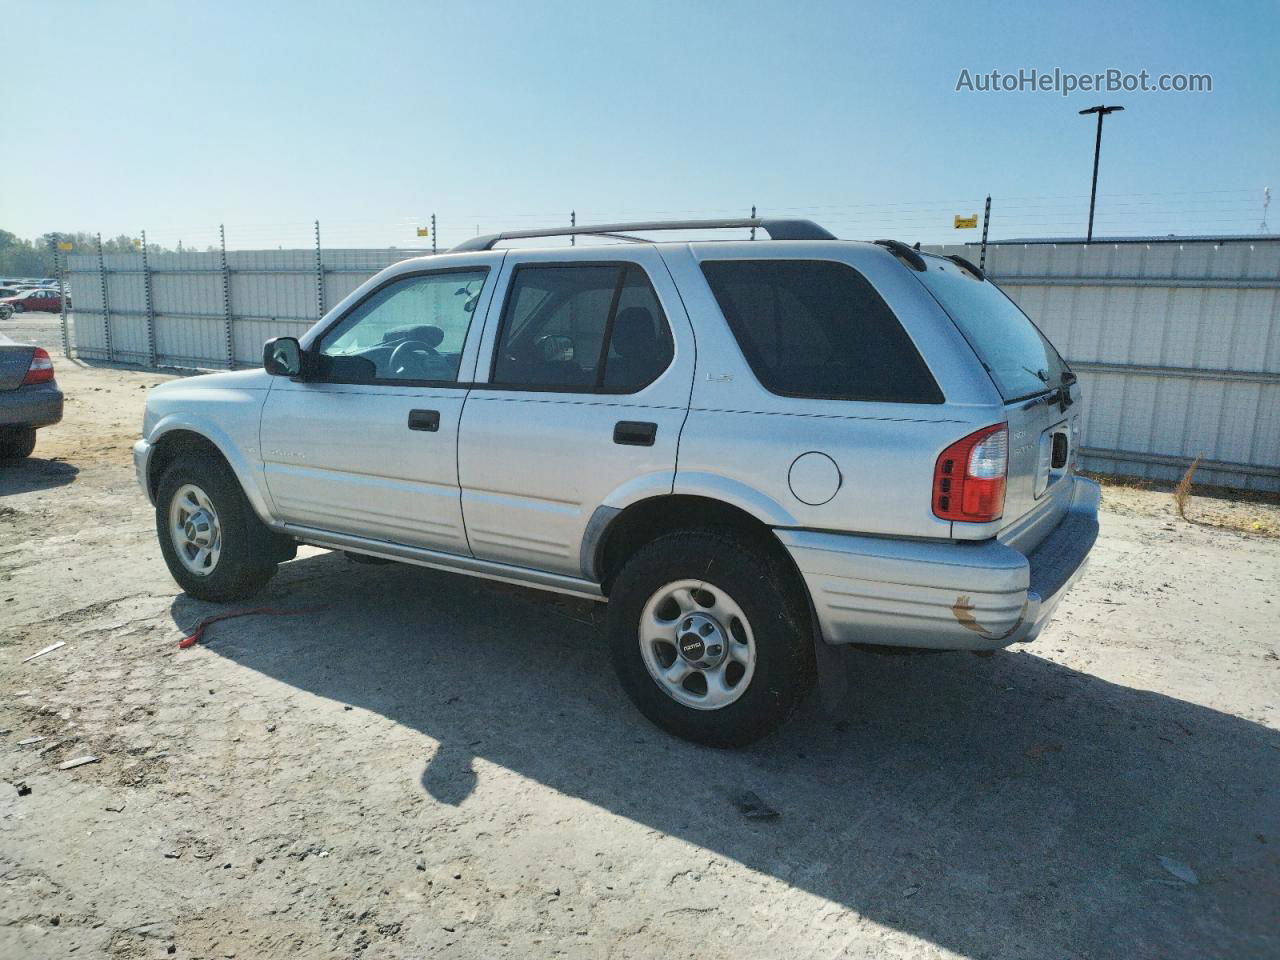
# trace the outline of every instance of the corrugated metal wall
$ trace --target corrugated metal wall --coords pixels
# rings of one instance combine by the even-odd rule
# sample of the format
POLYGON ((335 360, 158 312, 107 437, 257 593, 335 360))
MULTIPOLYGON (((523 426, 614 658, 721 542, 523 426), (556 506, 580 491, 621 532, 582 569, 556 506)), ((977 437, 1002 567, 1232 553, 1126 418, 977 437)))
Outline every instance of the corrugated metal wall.
MULTIPOLYGON (((1048 335, 1079 375, 1089 403, 1084 437, 1087 468, 1101 471, 1176 481, 1193 458, 1202 457, 1198 481, 1255 489, 1280 490, 1280 240, 1226 240, 1184 241, 1001 244, 989 246, 986 269, 1048 335)), ((976 261, 976 246, 929 247, 932 252, 956 253, 976 261)))
MULTIPOLYGON (((1055 343, 1080 376, 1086 394, 1085 467, 1101 472, 1176 480, 1194 457, 1201 457, 1200 481, 1253 489, 1280 490, 1280 240, 1226 240, 1217 241, 1054 243, 1001 243, 988 247, 987 269, 1055 343)), ((146 284, 149 276, 155 359, 161 365, 207 368, 257 365, 263 341, 275 335, 301 335, 320 315, 315 250, 229 252, 225 272, 218 252, 150 255, 144 272, 142 254, 69 257, 69 280, 76 309, 75 348, 81 357, 149 363, 146 284), (103 288, 111 310, 104 312, 103 288)), ((332 306, 379 269, 417 253, 391 250, 326 250, 322 253, 324 305, 332 306)), ((975 245, 926 248, 978 259, 975 245)))
MULTIPOLYGON (((75 308, 75 350, 81 357, 147 364, 151 359, 147 320, 154 332, 155 363, 166 366, 212 368, 257 365, 261 360, 262 343, 275 335, 300 335, 321 316, 316 252, 312 250, 228 251, 224 270, 220 252, 195 252, 148 255, 145 266, 141 253, 103 256, 83 255, 68 257, 67 279, 75 308), (150 281, 152 309, 147 310, 146 283, 150 281), (102 292, 104 282, 110 311, 104 311, 102 292)), ((323 250, 322 254, 324 305, 333 306, 371 275, 392 263, 421 254, 404 250, 323 250)))

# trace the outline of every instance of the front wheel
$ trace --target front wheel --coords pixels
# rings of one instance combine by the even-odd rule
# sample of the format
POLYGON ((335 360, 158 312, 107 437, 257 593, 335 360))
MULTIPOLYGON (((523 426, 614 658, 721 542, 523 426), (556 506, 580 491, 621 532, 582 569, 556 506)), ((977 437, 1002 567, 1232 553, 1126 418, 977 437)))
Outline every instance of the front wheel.
POLYGON ((608 609, 608 629, 613 661, 622 686, 641 712, 662 729, 688 740, 719 747, 743 746, 779 728, 813 687, 814 656, 806 601, 793 571, 768 547, 729 535, 696 531, 663 536, 640 550, 621 571, 611 593, 608 609))
POLYGON ((236 478, 224 461, 213 456, 183 455, 170 465, 161 479, 156 497, 156 525, 162 553, 172 576, 186 593, 200 600, 223 601, 242 599, 259 591, 277 572, 270 533, 255 515, 236 478))
POLYGON ((13 305, 5 303, 0 305, 0 320, 7 320, 12 316, 15 311, 13 305))

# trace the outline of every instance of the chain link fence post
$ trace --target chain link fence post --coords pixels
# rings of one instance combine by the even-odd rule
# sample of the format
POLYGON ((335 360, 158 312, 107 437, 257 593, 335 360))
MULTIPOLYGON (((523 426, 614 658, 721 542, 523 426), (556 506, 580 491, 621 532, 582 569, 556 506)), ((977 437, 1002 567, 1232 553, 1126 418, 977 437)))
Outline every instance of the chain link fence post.
POLYGON ((324 272, 322 259, 320 225, 318 220, 315 220, 315 260, 318 318, 322 318, 325 313, 325 305, 324 272))
POLYGON ((155 326, 155 318, 152 291, 152 280, 149 265, 146 235, 145 230, 141 230, 141 240, 143 288, 148 358, 148 366, 154 368, 158 366, 155 326))
POLYGON ((108 299, 108 291, 101 234, 99 233, 95 235, 96 242, 101 302, 101 318, 103 326, 105 351, 108 361, 114 362, 115 358, 110 318, 110 313, 108 299))
POLYGON ((437 241, 437 227, 436 216, 433 212, 431 216, 431 231, 432 251, 433 255, 438 252, 437 241))
POLYGON ((67 293, 64 278, 65 269, 59 249, 60 240, 55 236, 50 238, 50 245, 54 260, 55 274, 58 286, 60 309, 60 331, 62 350, 65 357, 71 358, 67 316, 67 293))
POLYGON ((235 358, 232 315, 231 306, 231 292, 230 277, 225 238, 225 224, 219 224, 220 248, 220 264, 222 291, 223 323, 225 357, 228 369, 235 369, 235 358))
POLYGON ((988 230, 991 207, 991 196, 987 195, 985 203, 979 263, 979 269, 985 271, 985 264, 987 252, 988 234, 988 230))

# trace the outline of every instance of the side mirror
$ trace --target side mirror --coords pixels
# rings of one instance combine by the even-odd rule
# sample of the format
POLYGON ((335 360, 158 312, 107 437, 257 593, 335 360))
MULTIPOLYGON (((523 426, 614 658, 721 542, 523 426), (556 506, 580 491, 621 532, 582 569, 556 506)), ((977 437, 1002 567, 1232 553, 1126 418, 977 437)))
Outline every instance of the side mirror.
POLYGON ((558 335, 549 335, 537 339, 537 346, 542 362, 547 363, 562 363, 574 361, 576 352, 574 340, 568 336, 558 335))
POLYGON ((278 337, 267 341, 264 345, 263 360, 264 369, 270 374, 276 376, 297 377, 301 375, 303 365, 301 348, 298 341, 291 337, 278 337))

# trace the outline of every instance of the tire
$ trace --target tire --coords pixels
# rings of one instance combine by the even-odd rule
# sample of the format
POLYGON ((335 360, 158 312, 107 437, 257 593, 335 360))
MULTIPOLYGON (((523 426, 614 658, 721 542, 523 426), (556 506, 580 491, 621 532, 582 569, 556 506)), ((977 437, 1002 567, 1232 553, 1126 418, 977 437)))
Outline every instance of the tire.
POLYGON ((30 457, 34 450, 36 442, 36 429, 31 427, 20 427, 0 429, 0 462, 21 460, 30 457))
POLYGON ((746 537, 709 531, 691 531, 664 535, 639 550, 621 570, 610 593, 606 623, 612 658, 620 683, 637 708, 655 725, 683 739, 715 747, 741 747, 778 729, 812 689, 816 672, 807 600, 794 571, 766 545, 746 537), (672 676, 690 671, 680 683, 659 679, 658 672, 672 676))
POLYGON ((232 470, 220 456, 187 453, 179 456, 166 470, 158 485, 156 504, 156 527, 161 549, 171 575, 188 595, 201 600, 221 602, 246 598, 260 591, 275 574, 280 551, 277 539, 256 516, 232 470), (181 549, 176 539, 192 534, 181 549), (200 548, 209 551, 203 560, 198 559, 200 548), (180 535, 174 532, 171 523, 186 531, 180 535))
POLYGON ((8 320, 14 313, 14 307, 10 304, 0 304, 0 320, 8 320))

